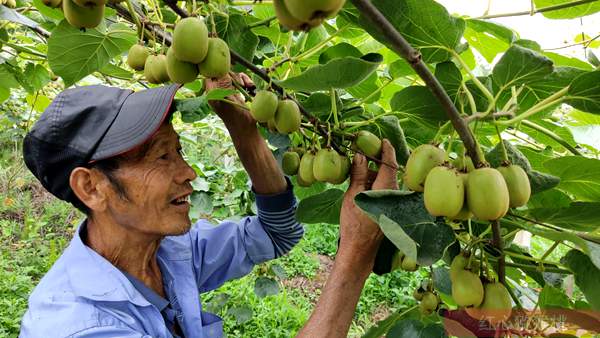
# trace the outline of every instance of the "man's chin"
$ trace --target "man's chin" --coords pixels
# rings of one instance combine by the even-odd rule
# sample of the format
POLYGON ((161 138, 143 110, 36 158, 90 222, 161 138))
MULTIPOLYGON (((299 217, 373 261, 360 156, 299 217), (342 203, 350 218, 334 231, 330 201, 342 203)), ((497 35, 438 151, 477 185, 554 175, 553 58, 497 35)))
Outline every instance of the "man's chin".
POLYGON ((176 236, 183 235, 189 232, 191 228, 191 222, 188 217, 188 221, 185 223, 178 224, 175 228, 172 233, 169 234, 169 236, 176 236))

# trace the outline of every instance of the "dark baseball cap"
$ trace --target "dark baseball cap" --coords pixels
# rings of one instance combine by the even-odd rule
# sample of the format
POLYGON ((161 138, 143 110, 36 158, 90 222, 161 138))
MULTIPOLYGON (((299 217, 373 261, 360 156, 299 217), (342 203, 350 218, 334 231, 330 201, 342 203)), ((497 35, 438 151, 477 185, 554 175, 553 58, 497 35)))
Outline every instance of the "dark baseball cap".
POLYGON ((69 180, 72 170, 78 167, 84 167, 93 162, 113 157, 132 150, 143 144, 154 135, 171 112, 171 106, 179 85, 164 86, 136 92, 130 90, 97 85, 67 89, 58 95, 25 137, 23 147, 24 160, 28 168, 47 190, 58 198, 75 204, 80 202, 70 187, 69 180))

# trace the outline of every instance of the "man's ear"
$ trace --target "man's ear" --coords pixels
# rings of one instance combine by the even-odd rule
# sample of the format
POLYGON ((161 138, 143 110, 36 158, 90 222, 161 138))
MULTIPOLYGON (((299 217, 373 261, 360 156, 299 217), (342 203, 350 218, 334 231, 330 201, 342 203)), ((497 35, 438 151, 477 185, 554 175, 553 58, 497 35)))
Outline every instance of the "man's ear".
POLYGON ((69 182, 71 188, 79 199, 81 201, 90 209, 96 211, 102 211, 106 208, 107 202, 107 178, 105 177, 95 170, 82 167, 76 167, 71 173, 69 182))

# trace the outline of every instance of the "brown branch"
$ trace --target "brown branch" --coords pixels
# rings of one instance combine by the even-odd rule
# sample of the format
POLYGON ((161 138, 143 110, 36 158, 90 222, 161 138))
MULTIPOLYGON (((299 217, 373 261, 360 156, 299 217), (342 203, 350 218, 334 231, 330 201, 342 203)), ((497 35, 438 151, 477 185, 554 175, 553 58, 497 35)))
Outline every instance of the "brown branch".
POLYGON ((352 0, 352 3, 358 8, 361 13, 375 25, 390 43, 393 50, 398 54, 408 61, 411 66, 420 76, 435 96, 440 102, 452 124, 462 140, 469 155, 472 159, 476 167, 480 166, 483 161, 481 157, 474 137, 468 126, 460 115, 454 104, 441 85, 422 60, 420 53, 412 47, 396 29, 374 5, 368 0, 352 0))
POLYGON ((597 0, 578 0, 580 1, 575 1, 567 3, 545 7, 533 10, 519 12, 488 15, 477 17, 474 19, 487 19, 505 17, 532 15, 539 13, 543 13, 577 6, 589 3, 599 1, 597 0))

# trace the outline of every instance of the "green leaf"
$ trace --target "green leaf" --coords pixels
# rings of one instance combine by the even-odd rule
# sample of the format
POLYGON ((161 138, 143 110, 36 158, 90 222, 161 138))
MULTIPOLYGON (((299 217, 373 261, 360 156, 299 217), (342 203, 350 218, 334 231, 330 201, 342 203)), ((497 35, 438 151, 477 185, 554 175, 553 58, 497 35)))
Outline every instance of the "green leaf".
POLYGON ((364 103, 372 103, 378 101, 382 95, 381 91, 378 91, 380 84, 376 71, 371 74, 365 80, 354 86, 346 89, 346 91, 354 97, 354 98, 365 99, 364 103))
POLYGON ((569 113, 570 121, 569 120, 567 127, 571 132, 575 141, 579 144, 589 145, 596 149, 600 149, 600 115, 596 115, 575 110, 569 113))
POLYGON ((414 260, 416 260, 418 256, 417 250, 417 246, 414 240, 407 234, 405 232, 402 227, 392 220, 385 215, 381 214, 377 222, 383 233, 396 247, 399 250, 406 256, 414 260))
POLYGON ((560 189, 572 194, 582 201, 600 202, 600 160, 582 157, 583 156, 566 156, 547 161, 544 164, 548 172, 561 178, 560 189))
POLYGON ((5 87, 0 86, 0 103, 1 103, 7 100, 10 96, 10 89, 5 87))
POLYGON ((516 34, 510 29, 495 23, 488 21, 473 19, 469 19, 467 22, 467 28, 464 36, 470 46, 478 50, 490 64, 498 54, 508 49, 510 45, 516 38, 516 34))
POLYGON ((457 66, 452 62, 445 62, 436 65, 435 76, 440 82, 444 88, 446 92, 450 97, 456 105, 458 101, 459 97, 459 93, 461 89, 463 78, 461 73, 457 66))
POLYGON ((203 215, 207 215, 211 214, 213 210, 213 206, 212 199, 211 195, 205 192, 201 191, 193 191, 191 198, 191 202, 190 217, 193 219, 200 219, 203 215))
POLYGON ((527 172, 530 181, 532 192, 532 194, 537 194, 537 193, 551 189, 559 185, 560 181, 560 178, 552 175, 535 170, 530 170, 532 171, 527 172))
POLYGON ((516 41, 515 40, 514 44, 526 48, 539 52, 542 52, 542 49, 539 43, 535 41, 526 39, 520 39, 516 41))
MULTIPOLYGON (((573 19, 593 14, 600 11, 600 3, 594 1, 589 3, 562 9, 552 11, 548 11, 541 13, 546 17, 550 19, 573 19)), ((573 0, 534 0, 534 2, 536 9, 557 5, 573 2, 573 0)))
POLYGON ((561 54, 550 52, 544 52, 543 54, 552 60, 555 66, 565 66, 579 68, 588 71, 594 70, 594 67, 590 64, 577 58, 573 57, 566 56, 561 54))
POLYGON ((35 28, 40 27, 38 23, 21 14, 14 9, 9 8, 5 6, 0 6, 0 19, 5 20, 23 25, 31 28, 35 28))
POLYGON ((43 15, 47 17, 55 20, 60 21, 64 19, 64 15, 61 9, 59 8, 52 8, 43 4, 44 3, 40 0, 33 0, 32 3, 35 8, 43 15))
POLYGON ((218 293, 213 296, 208 302, 203 304, 205 309, 213 313, 217 313, 219 312, 224 308, 228 301, 230 297, 228 294, 224 293, 218 293))
POLYGON ((236 320, 237 324, 242 324, 252 319, 253 315, 253 310, 249 307, 245 305, 241 306, 229 308, 227 311, 227 314, 234 317, 236 320))
POLYGON ((102 33, 96 29, 89 29, 84 32, 72 26, 65 19, 52 33, 51 37, 48 40, 48 59, 51 69, 58 75, 62 77, 67 87, 68 87, 90 74, 103 68, 113 58, 129 49, 137 40, 135 32, 124 32, 120 25, 118 31, 110 32, 106 34, 102 33))
MULTIPOLYGON (((372 2, 413 47, 419 49, 425 62, 436 63, 449 60, 451 55, 446 49, 454 50, 458 47, 465 28, 465 21, 460 18, 452 17, 442 5, 432 0, 376 0, 372 2)), ((378 41, 390 47, 389 43, 379 31, 380 27, 375 26, 361 14, 357 22, 378 41)))
POLYGON ((392 115, 388 115, 383 117, 376 120, 376 123, 378 127, 382 137, 388 139, 395 149, 397 162, 402 165, 406 163, 410 154, 410 153, 405 137, 404 132, 401 126, 397 117, 392 115))
MULTIPOLYGON (((301 101, 302 106, 309 112, 319 118, 324 120, 330 115, 332 110, 331 101, 331 96, 327 94, 320 92, 315 92, 317 93, 312 93, 309 97, 302 100, 301 101)), ((337 106, 340 107, 342 106, 342 102, 338 97, 337 106)))
POLYGON ((567 207, 571 204, 572 200, 567 194, 555 188, 532 195, 528 203, 529 208, 543 208, 550 205, 554 207, 567 207))
POLYGON ((44 66, 40 64, 28 63, 24 71, 23 75, 29 84, 33 93, 41 89, 51 80, 50 75, 48 71, 44 66))
POLYGON ((580 110, 591 113, 600 114, 600 71, 595 71, 581 75, 574 80, 573 81, 570 86, 566 103, 580 110))
POLYGON ((600 311, 600 289, 598 286, 598 281, 600 281, 600 270, 592 262, 589 257, 580 251, 576 250, 570 250, 567 254, 561 261, 564 264, 570 268, 574 272, 575 282, 584 294, 588 302, 595 311, 600 311))
POLYGON ((549 223, 562 228, 579 231, 591 232, 600 229, 600 213, 597 211, 600 210, 600 203, 582 202, 573 202, 570 206, 561 208, 551 207, 532 209, 528 210, 529 214, 533 216, 537 220, 545 223, 549 223))
MULTIPOLYGON (((217 14, 215 16, 215 20, 218 36, 226 42, 231 50, 236 52, 247 60, 253 60, 256 49, 259 43, 259 39, 248 26, 243 16, 239 14, 231 14, 228 16, 217 14)), ((234 69, 237 71, 242 71, 237 65, 234 69)))
MULTIPOLYGON (((589 256, 595 266, 600 270, 600 244, 595 243, 584 239, 571 231, 556 230, 534 224, 522 224, 519 222, 510 222, 509 226, 515 226, 526 231, 530 232, 534 235, 549 239, 553 241, 567 241, 574 244, 587 255, 589 256)), ((501 221, 504 226, 506 221, 501 221)))
POLYGON ((363 55, 358 48, 346 42, 342 42, 326 49, 319 55, 319 64, 325 64, 335 59, 349 56, 359 58, 363 55))
MULTIPOLYGON (((384 335, 401 319, 405 317, 411 317, 420 316, 419 310, 415 306, 411 311, 405 312, 407 309, 402 308, 385 319, 380 321, 375 325, 370 328, 361 338, 380 338, 384 335)), ((394 336, 388 336, 391 338, 394 336)))
POLYGON ((404 113, 421 119, 427 123, 436 125, 447 120, 447 117, 444 113, 443 108, 427 86, 409 86, 394 94, 394 95, 390 103, 392 110, 404 113))
POLYGON ((344 191, 337 189, 329 189, 319 194, 311 196, 300 201, 297 208, 296 215, 297 220, 302 223, 322 223, 339 224, 340 213, 344 195, 344 191))
POLYGON ((565 308, 571 308, 568 296, 561 290, 550 285, 545 285, 539 295, 538 301, 538 305, 540 309, 565 308))
POLYGON ((364 211, 368 216, 379 224, 387 238, 408 256, 412 258, 416 254, 417 262, 421 265, 428 266, 440 259, 448 246, 454 242, 455 238, 452 228, 444 223, 435 222, 434 218, 424 209, 423 194, 394 190, 376 190, 359 193, 355 199, 356 205, 364 211), (416 244, 416 253, 414 250, 416 244))
MULTIPOLYGON (((556 67, 552 74, 546 76, 543 80, 523 85, 523 89, 518 97, 519 107, 518 113, 523 112, 532 107, 537 103, 568 86, 573 82, 573 80, 582 74, 587 73, 584 70, 572 67, 556 67)), ((503 106, 511 97, 511 91, 507 90, 502 93, 498 101, 499 106, 503 106)), ((553 111, 556 106, 552 106, 545 111, 549 113, 553 111)))
POLYGON ((385 215, 395 222, 401 225, 409 224, 430 223, 434 222, 435 218, 428 213, 424 206, 423 194, 396 190, 374 190, 360 193, 356 196, 355 201, 358 207, 368 214, 373 220, 377 221, 381 215, 385 215))
POLYGON ((452 283, 450 277, 449 269, 444 267, 438 267, 433 269, 433 273, 432 277, 434 284, 434 288, 439 291, 451 296, 452 290, 451 291, 452 283))
POLYGON ((486 33, 493 36, 498 39, 503 41, 508 44, 511 44, 516 41, 519 37, 518 33, 517 33, 510 28, 498 23, 487 20, 473 19, 466 19, 467 27, 481 33, 486 33))
POLYGON ((0 64, 0 82, 1 86, 9 89, 19 87, 19 83, 15 77, 14 72, 11 66, 6 63, 2 64, 0 64))
MULTIPOLYGON (((526 156, 508 141, 503 140, 510 161, 513 164, 521 166, 526 172, 530 180, 532 192, 534 194, 556 187, 560 183, 560 178, 555 176, 551 175, 535 170, 533 170, 529 161, 526 156)), ((499 167, 502 162, 502 150, 499 142, 492 150, 485 155, 487 161, 494 167, 499 167)))
POLYGON ((317 65, 308 69, 298 76, 290 78, 280 83, 283 87, 294 90, 307 92, 328 90, 331 88, 346 88, 354 86, 358 84, 364 80, 374 72, 383 60, 382 55, 373 53, 360 58, 352 57, 345 57, 335 59, 323 65, 317 65))
POLYGON ((133 74, 129 71, 125 69, 115 65, 111 63, 109 63, 102 67, 99 71, 99 72, 105 75, 116 78, 125 80, 129 80, 133 79, 133 74))
POLYGON ((513 45, 506 52, 498 62, 493 70, 493 81, 496 88, 498 88, 497 92, 503 92, 511 87, 534 82, 539 81, 553 72, 553 64, 551 60, 544 56, 532 50, 521 47, 517 45, 513 45))
POLYGON ((391 329, 387 335, 387 337, 394 338, 438 338, 447 337, 446 332, 443 326, 439 324, 430 324, 428 325, 418 320, 412 319, 408 319, 399 322, 391 329))
POLYGON ((176 110, 180 112, 183 122, 188 123, 192 123, 204 119, 212 111, 208 103, 206 96, 201 96, 193 98, 180 100, 175 100, 176 110))
POLYGON ((600 67, 600 58, 591 50, 593 49, 588 49, 586 53, 586 57, 589 63, 593 65, 593 66, 597 68, 600 67))
POLYGON ((256 279, 254 287, 254 292, 259 298, 263 298, 267 296, 276 295, 279 293, 279 285, 277 281, 271 278, 262 276, 256 279))
POLYGON ((279 264, 272 264, 269 269, 269 272, 273 274, 273 275, 281 280, 284 280, 288 278, 287 272, 286 271, 284 267, 279 264))
POLYGON ((398 59, 389 65, 389 73, 392 79, 395 79, 407 76, 413 74, 414 72, 413 68, 408 64, 406 60, 402 59, 398 59))

